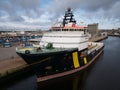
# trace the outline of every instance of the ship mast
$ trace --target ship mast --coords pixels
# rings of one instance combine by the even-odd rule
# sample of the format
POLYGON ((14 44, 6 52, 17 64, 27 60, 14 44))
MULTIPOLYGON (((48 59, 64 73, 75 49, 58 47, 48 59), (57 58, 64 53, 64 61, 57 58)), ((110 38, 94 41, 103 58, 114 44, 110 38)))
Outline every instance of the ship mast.
POLYGON ((66 12, 65 11, 65 15, 63 21, 63 26, 65 26, 65 24, 71 23, 75 23, 76 25, 76 20, 73 18, 74 16, 72 12, 71 8, 68 8, 66 12))

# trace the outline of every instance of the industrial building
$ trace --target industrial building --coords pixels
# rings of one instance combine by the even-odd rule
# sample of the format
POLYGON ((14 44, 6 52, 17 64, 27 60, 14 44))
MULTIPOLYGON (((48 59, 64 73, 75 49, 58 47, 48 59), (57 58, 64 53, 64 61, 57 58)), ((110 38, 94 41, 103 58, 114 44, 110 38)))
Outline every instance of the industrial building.
POLYGON ((89 33, 90 33, 92 37, 95 37, 98 33, 98 23, 94 23, 96 24, 88 24, 87 29, 89 33))

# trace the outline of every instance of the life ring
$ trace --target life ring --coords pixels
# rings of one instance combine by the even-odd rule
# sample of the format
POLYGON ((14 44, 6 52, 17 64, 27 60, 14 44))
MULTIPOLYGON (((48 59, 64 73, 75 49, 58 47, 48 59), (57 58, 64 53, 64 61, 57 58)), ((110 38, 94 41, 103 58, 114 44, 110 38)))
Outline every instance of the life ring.
POLYGON ((25 50, 25 54, 30 54, 30 50, 25 50))

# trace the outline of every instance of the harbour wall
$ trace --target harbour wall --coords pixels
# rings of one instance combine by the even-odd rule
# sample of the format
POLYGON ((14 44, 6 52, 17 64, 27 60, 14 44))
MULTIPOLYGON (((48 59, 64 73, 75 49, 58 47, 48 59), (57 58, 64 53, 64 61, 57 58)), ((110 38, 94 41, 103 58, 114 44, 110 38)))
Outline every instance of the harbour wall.
POLYGON ((109 37, 107 36, 97 36, 99 37, 94 37, 89 39, 90 42, 97 42, 105 39, 109 37))
POLYGON ((0 85, 4 85, 4 83, 14 79, 21 76, 22 75, 24 75, 28 73, 32 73, 33 72, 31 68, 32 67, 25 63, 24 60, 17 55, 15 51, 15 46, 12 47, 6 48, 0 47, 0 85))

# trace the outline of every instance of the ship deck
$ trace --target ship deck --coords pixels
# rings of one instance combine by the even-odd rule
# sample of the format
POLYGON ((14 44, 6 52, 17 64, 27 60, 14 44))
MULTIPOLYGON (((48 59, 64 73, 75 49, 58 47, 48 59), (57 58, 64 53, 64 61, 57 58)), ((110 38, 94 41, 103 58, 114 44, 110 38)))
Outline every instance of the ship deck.
POLYGON ((28 47, 23 47, 25 48, 17 48, 16 52, 25 54, 25 51, 28 50, 30 51, 30 54, 41 54, 48 53, 59 52, 64 51, 62 52, 67 51, 72 51, 78 49, 76 48, 54 48, 50 49, 42 48, 28 47))

